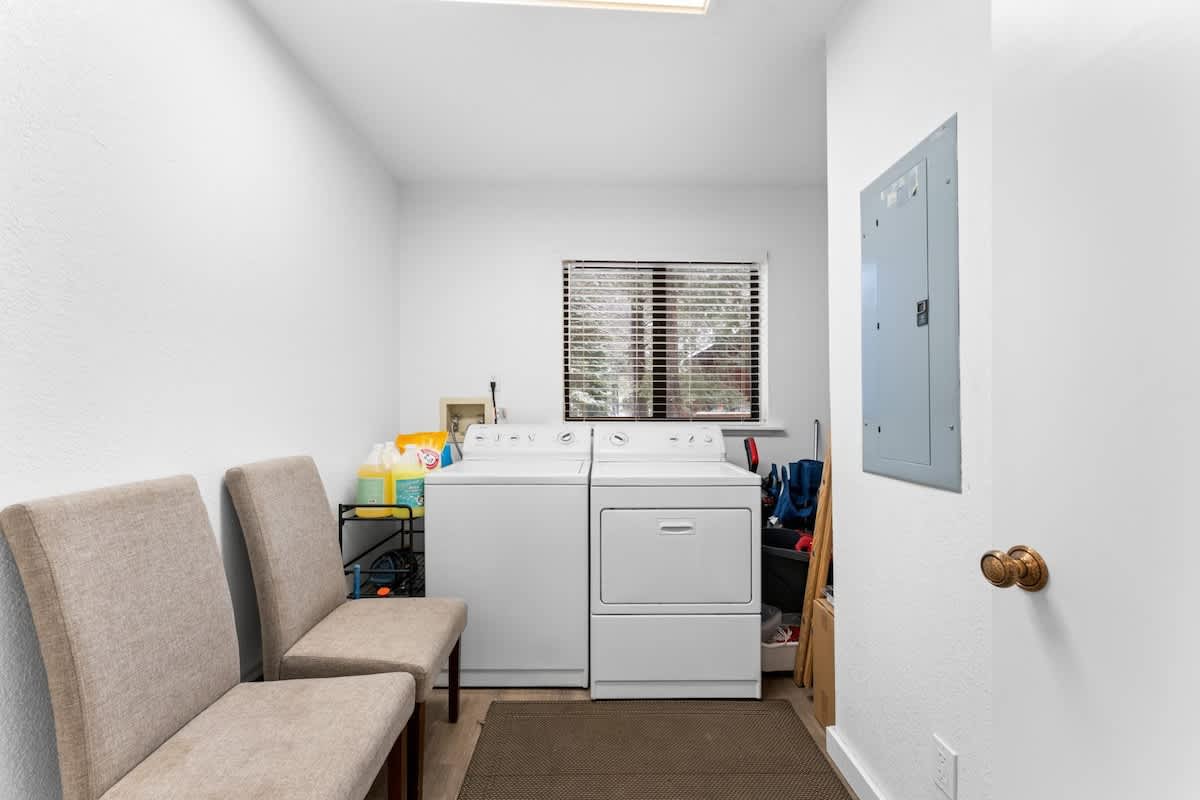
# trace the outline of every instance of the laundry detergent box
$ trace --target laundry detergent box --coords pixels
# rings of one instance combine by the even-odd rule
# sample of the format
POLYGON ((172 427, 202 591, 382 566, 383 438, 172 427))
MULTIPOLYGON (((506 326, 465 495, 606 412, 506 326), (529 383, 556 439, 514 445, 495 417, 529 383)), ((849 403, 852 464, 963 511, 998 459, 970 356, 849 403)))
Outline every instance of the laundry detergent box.
MULTIPOLYGON (((392 465, 390 477, 392 502, 410 508, 414 517, 424 516, 425 502, 425 477, 427 473, 439 469, 442 465, 442 454, 447 438, 446 432, 424 432, 398 435, 394 445, 399 452, 399 456, 392 465)), ((404 509, 394 509, 395 517, 409 517, 409 512, 404 509)))

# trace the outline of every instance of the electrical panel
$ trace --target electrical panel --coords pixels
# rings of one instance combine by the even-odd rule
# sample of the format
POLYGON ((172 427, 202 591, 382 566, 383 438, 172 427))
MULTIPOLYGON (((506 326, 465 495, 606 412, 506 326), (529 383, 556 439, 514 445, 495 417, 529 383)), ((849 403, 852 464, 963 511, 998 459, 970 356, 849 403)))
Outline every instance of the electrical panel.
POLYGON ((953 117, 861 192, 863 451, 863 471, 961 492, 961 462, 959 368, 957 119, 953 117))

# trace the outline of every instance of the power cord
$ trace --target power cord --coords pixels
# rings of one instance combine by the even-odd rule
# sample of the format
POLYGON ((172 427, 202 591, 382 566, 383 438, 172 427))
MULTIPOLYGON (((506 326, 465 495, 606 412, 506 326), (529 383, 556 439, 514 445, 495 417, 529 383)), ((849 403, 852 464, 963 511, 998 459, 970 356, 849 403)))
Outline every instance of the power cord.
POLYGON ((496 402, 496 390, 497 382, 493 378, 489 383, 493 408, 493 423, 498 425, 498 410, 496 402))
POLYGON ((459 437, 460 417, 456 415, 451 417, 450 426, 451 441, 457 453, 459 462, 463 459, 459 437))

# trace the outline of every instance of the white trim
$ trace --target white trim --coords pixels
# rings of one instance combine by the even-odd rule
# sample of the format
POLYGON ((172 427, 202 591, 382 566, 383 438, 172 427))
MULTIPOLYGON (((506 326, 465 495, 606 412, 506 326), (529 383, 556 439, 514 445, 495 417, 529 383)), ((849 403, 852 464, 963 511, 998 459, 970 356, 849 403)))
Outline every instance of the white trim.
MULTIPOLYGON (((718 425, 725 435, 746 434, 786 434, 787 430, 782 422, 767 420, 759 422, 734 422, 712 423, 718 425)), ((695 420, 701 424, 704 420, 695 420)))
MULTIPOLYGON (((660 264, 718 264, 723 263, 756 264, 759 269, 759 418, 758 422, 733 422, 707 421, 703 419, 691 420, 695 423, 718 425, 727 436, 743 433, 776 434, 786 435, 787 431, 782 423, 769 418, 770 408, 770 374, 768 353, 770 343, 768 310, 770 295, 769 289, 770 251, 762 251, 759 255, 752 257, 741 257, 736 254, 726 254, 722 257, 703 258, 696 254, 689 258, 662 259, 626 258, 589 259, 568 257, 559 258, 556 263, 556 274, 561 278, 563 268, 567 263, 595 261, 660 264)), ((566 344, 563 335, 563 318, 561 312, 557 316, 557 335, 561 343, 560 356, 557 362, 558 383, 557 402, 559 406, 558 420, 563 423, 583 421, 566 419, 566 409, 564 401, 566 386, 566 376, 563 370, 566 344)))
MULTIPOLYGON (((770 252, 765 251, 759 264, 759 371, 757 376, 759 384, 759 418, 760 422, 756 424, 760 430, 770 429, 769 417, 770 411, 770 374, 768 353, 771 339, 769 335, 769 317, 768 310, 770 298, 769 286, 770 262, 770 252)), ((726 430, 734 431, 739 430, 735 425, 726 430)))
POLYGON ((847 744, 836 726, 826 728, 826 747, 829 757, 859 800, 888 800, 863 766, 861 760, 847 744))
POLYGON ((703 15, 707 13, 709 0, 452 0, 456 2, 465 2, 529 6, 595 9, 693 14, 703 15))

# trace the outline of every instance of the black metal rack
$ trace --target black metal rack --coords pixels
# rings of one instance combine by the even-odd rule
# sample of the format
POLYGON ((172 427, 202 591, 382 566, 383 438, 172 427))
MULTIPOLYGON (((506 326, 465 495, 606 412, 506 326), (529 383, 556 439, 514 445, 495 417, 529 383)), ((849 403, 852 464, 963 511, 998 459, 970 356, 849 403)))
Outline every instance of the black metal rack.
POLYGON ((345 528, 346 523, 391 523, 398 526, 393 532, 343 563, 344 574, 356 576, 355 587, 347 596, 352 599, 360 596, 360 576, 385 575, 396 577, 405 589, 405 593, 394 592, 384 595, 390 597, 403 596, 414 597, 414 586, 419 582, 423 585, 423 568, 414 548, 415 520, 412 507, 400 504, 357 504, 338 504, 338 534, 339 552, 344 554, 345 528), (383 547, 398 537, 400 542, 398 549, 411 555, 411 567, 400 569, 363 569, 353 566, 370 553, 383 547), (358 508, 401 510, 407 512, 407 516, 398 517, 394 516, 368 517, 358 516, 358 508))

